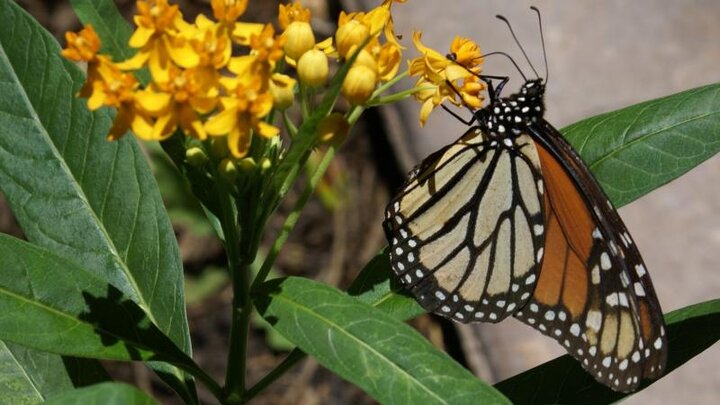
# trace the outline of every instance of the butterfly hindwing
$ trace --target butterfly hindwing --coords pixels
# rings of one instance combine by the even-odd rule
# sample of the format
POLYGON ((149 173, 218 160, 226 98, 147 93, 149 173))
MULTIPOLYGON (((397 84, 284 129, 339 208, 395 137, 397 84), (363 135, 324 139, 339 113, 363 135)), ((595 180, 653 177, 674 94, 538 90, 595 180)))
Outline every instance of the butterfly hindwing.
POLYGON ((646 276, 642 259, 619 216, 587 168, 564 138, 544 121, 532 138, 538 140, 537 147, 547 190, 545 201, 547 231, 545 247, 547 254, 540 271, 537 287, 528 305, 516 314, 518 318, 558 341, 599 381, 619 391, 630 391, 636 388, 642 378, 655 378, 664 366, 666 349, 661 310, 650 281, 646 276))
POLYGON ((513 144, 498 144, 477 128, 472 128, 457 141, 429 157, 415 169, 397 197, 388 206, 384 224, 390 245, 390 257, 393 270, 427 310, 462 322, 483 321, 498 322, 524 305, 533 291, 544 240, 542 192, 538 158, 534 145, 528 136, 517 137, 513 144))

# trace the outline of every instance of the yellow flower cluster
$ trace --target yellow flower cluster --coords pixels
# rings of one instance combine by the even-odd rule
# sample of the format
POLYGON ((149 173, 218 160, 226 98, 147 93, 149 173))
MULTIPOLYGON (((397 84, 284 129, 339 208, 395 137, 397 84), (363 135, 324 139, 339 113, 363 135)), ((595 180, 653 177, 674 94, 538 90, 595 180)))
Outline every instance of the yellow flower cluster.
POLYGON ((396 75, 400 65, 401 57, 401 48, 393 31, 393 22, 391 14, 391 7, 393 3, 403 3, 407 0, 385 0, 380 6, 367 13, 357 12, 346 14, 341 12, 335 38, 337 53, 340 58, 348 58, 359 50, 355 62, 348 72, 342 87, 342 93, 352 104, 359 105, 367 101, 380 83, 389 81, 396 75), (380 38, 383 33, 385 38, 384 44, 380 38))
POLYGON ((420 118, 421 125, 424 125, 429 115, 433 109, 447 101, 459 106, 463 104, 475 109, 480 108, 483 101, 482 91, 486 89, 486 84, 479 79, 483 59, 478 45, 469 39, 456 36, 452 42, 450 49, 451 58, 423 45, 421 41, 421 33, 415 32, 413 36, 413 43, 422 56, 411 60, 409 64, 409 74, 415 76, 420 76, 415 85, 418 90, 415 94, 415 98, 422 103, 420 118))
POLYGON ((336 35, 317 43, 310 22, 310 11, 297 3, 280 6, 278 20, 282 32, 277 33, 271 24, 254 24, 237 21, 247 9, 247 0, 211 0, 214 21, 200 14, 192 24, 185 21, 179 8, 165 0, 139 0, 134 21, 137 27, 128 43, 137 52, 130 59, 117 63, 99 53, 100 41, 92 26, 87 26, 79 33, 66 33, 67 47, 62 53, 66 58, 87 63, 87 82, 79 94, 88 98, 88 108, 115 107, 118 113, 108 136, 113 141, 130 130, 143 140, 165 140, 179 130, 188 136, 203 141, 211 137, 226 137, 227 149, 236 158, 247 156, 254 134, 270 139, 280 132, 268 119, 273 109, 284 110, 295 102, 297 83, 291 72, 282 73, 283 69, 293 66, 301 86, 318 88, 328 83, 330 56, 345 61, 357 52, 356 61, 349 71, 342 87, 342 94, 354 105, 361 105, 367 101, 377 87, 395 76, 400 64, 401 49, 392 31, 391 4, 401 0, 387 0, 368 13, 342 13, 336 35), (153 80, 143 88, 133 73, 145 68, 149 70, 153 80), (379 38, 384 34, 384 44, 379 38))

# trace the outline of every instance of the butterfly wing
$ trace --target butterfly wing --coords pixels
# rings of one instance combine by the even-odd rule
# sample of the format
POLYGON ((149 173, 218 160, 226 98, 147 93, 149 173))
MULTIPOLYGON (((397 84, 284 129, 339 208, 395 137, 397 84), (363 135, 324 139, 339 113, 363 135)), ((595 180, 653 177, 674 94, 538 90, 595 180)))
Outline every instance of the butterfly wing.
POLYGON ((390 257, 393 270, 426 310, 461 322, 482 321, 498 322, 522 307, 532 294, 543 252, 544 236, 542 194, 538 155, 529 136, 523 135, 508 143, 488 139, 487 135, 475 126, 455 142, 430 156, 413 171, 400 192, 387 206, 384 227, 390 246, 390 257))
POLYGON ((546 186, 545 202, 546 230, 545 259, 540 270, 536 288, 529 302, 515 317, 559 341, 596 379, 618 391, 632 391, 638 386, 641 379, 658 377, 665 364, 667 343, 663 326, 662 311, 641 257, 621 219, 586 166, 574 150, 552 126, 543 121, 530 129, 536 144, 546 186))

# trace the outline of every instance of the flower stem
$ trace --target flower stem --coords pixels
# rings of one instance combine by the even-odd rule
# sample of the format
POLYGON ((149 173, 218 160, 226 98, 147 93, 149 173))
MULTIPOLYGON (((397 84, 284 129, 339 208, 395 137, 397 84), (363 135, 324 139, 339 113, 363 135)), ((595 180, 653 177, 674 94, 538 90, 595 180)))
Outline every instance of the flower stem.
POLYGON ((375 106, 393 103, 400 101, 420 91, 434 89, 434 87, 428 86, 424 86, 422 87, 416 87, 403 91, 396 93, 391 94, 387 96, 381 97, 373 97, 367 102, 367 106, 375 106))
POLYGON ((221 190, 220 197, 222 216, 221 222, 225 239, 225 250, 227 255, 229 271, 232 277, 233 287, 232 318, 229 340, 225 386, 226 397, 230 403, 241 401, 244 394, 247 355, 246 351, 250 317, 252 305, 249 295, 250 272, 248 258, 240 250, 241 243, 237 209, 233 203, 232 195, 226 190, 221 190))
POLYGON ((306 354, 301 350, 295 347, 282 362, 248 390, 246 394, 246 399, 250 400, 280 377, 301 360, 305 358, 306 354))
POLYGON ((302 210, 309 199, 312 195, 317 185, 325 173, 336 152, 335 147, 331 146, 327 151, 313 174, 309 180, 303 192, 285 221, 279 234, 273 244, 262 266, 254 280, 251 289, 254 290, 264 281, 273 265, 275 260, 299 218, 302 210))
POLYGON ((398 74, 393 78, 387 82, 377 88, 373 93, 372 98, 374 98, 381 94, 401 80, 409 75, 409 70, 406 70, 398 74))

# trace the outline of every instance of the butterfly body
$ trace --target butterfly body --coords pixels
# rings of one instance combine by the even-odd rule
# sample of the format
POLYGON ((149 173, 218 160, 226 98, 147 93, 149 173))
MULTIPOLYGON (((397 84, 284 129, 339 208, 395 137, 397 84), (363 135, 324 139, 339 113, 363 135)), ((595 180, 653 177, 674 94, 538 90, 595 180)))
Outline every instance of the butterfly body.
POLYGON ((455 142, 432 154, 413 170, 398 195, 388 205, 384 227, 390 246, 391 265, 400 280, 427 310, 460 322, 497 322, 511 315, 555 339, 599 381, 618 391, 630 391, 637 387, 641 379, 658 377, 665 363, 667 346, 661 310, 640 254, 616 211, 581 158, 559 132, 544 120, 544 85, 541 79, 527 80, 518 92, 506 98, 497 97, 474 114, 477 123, 455 142))

